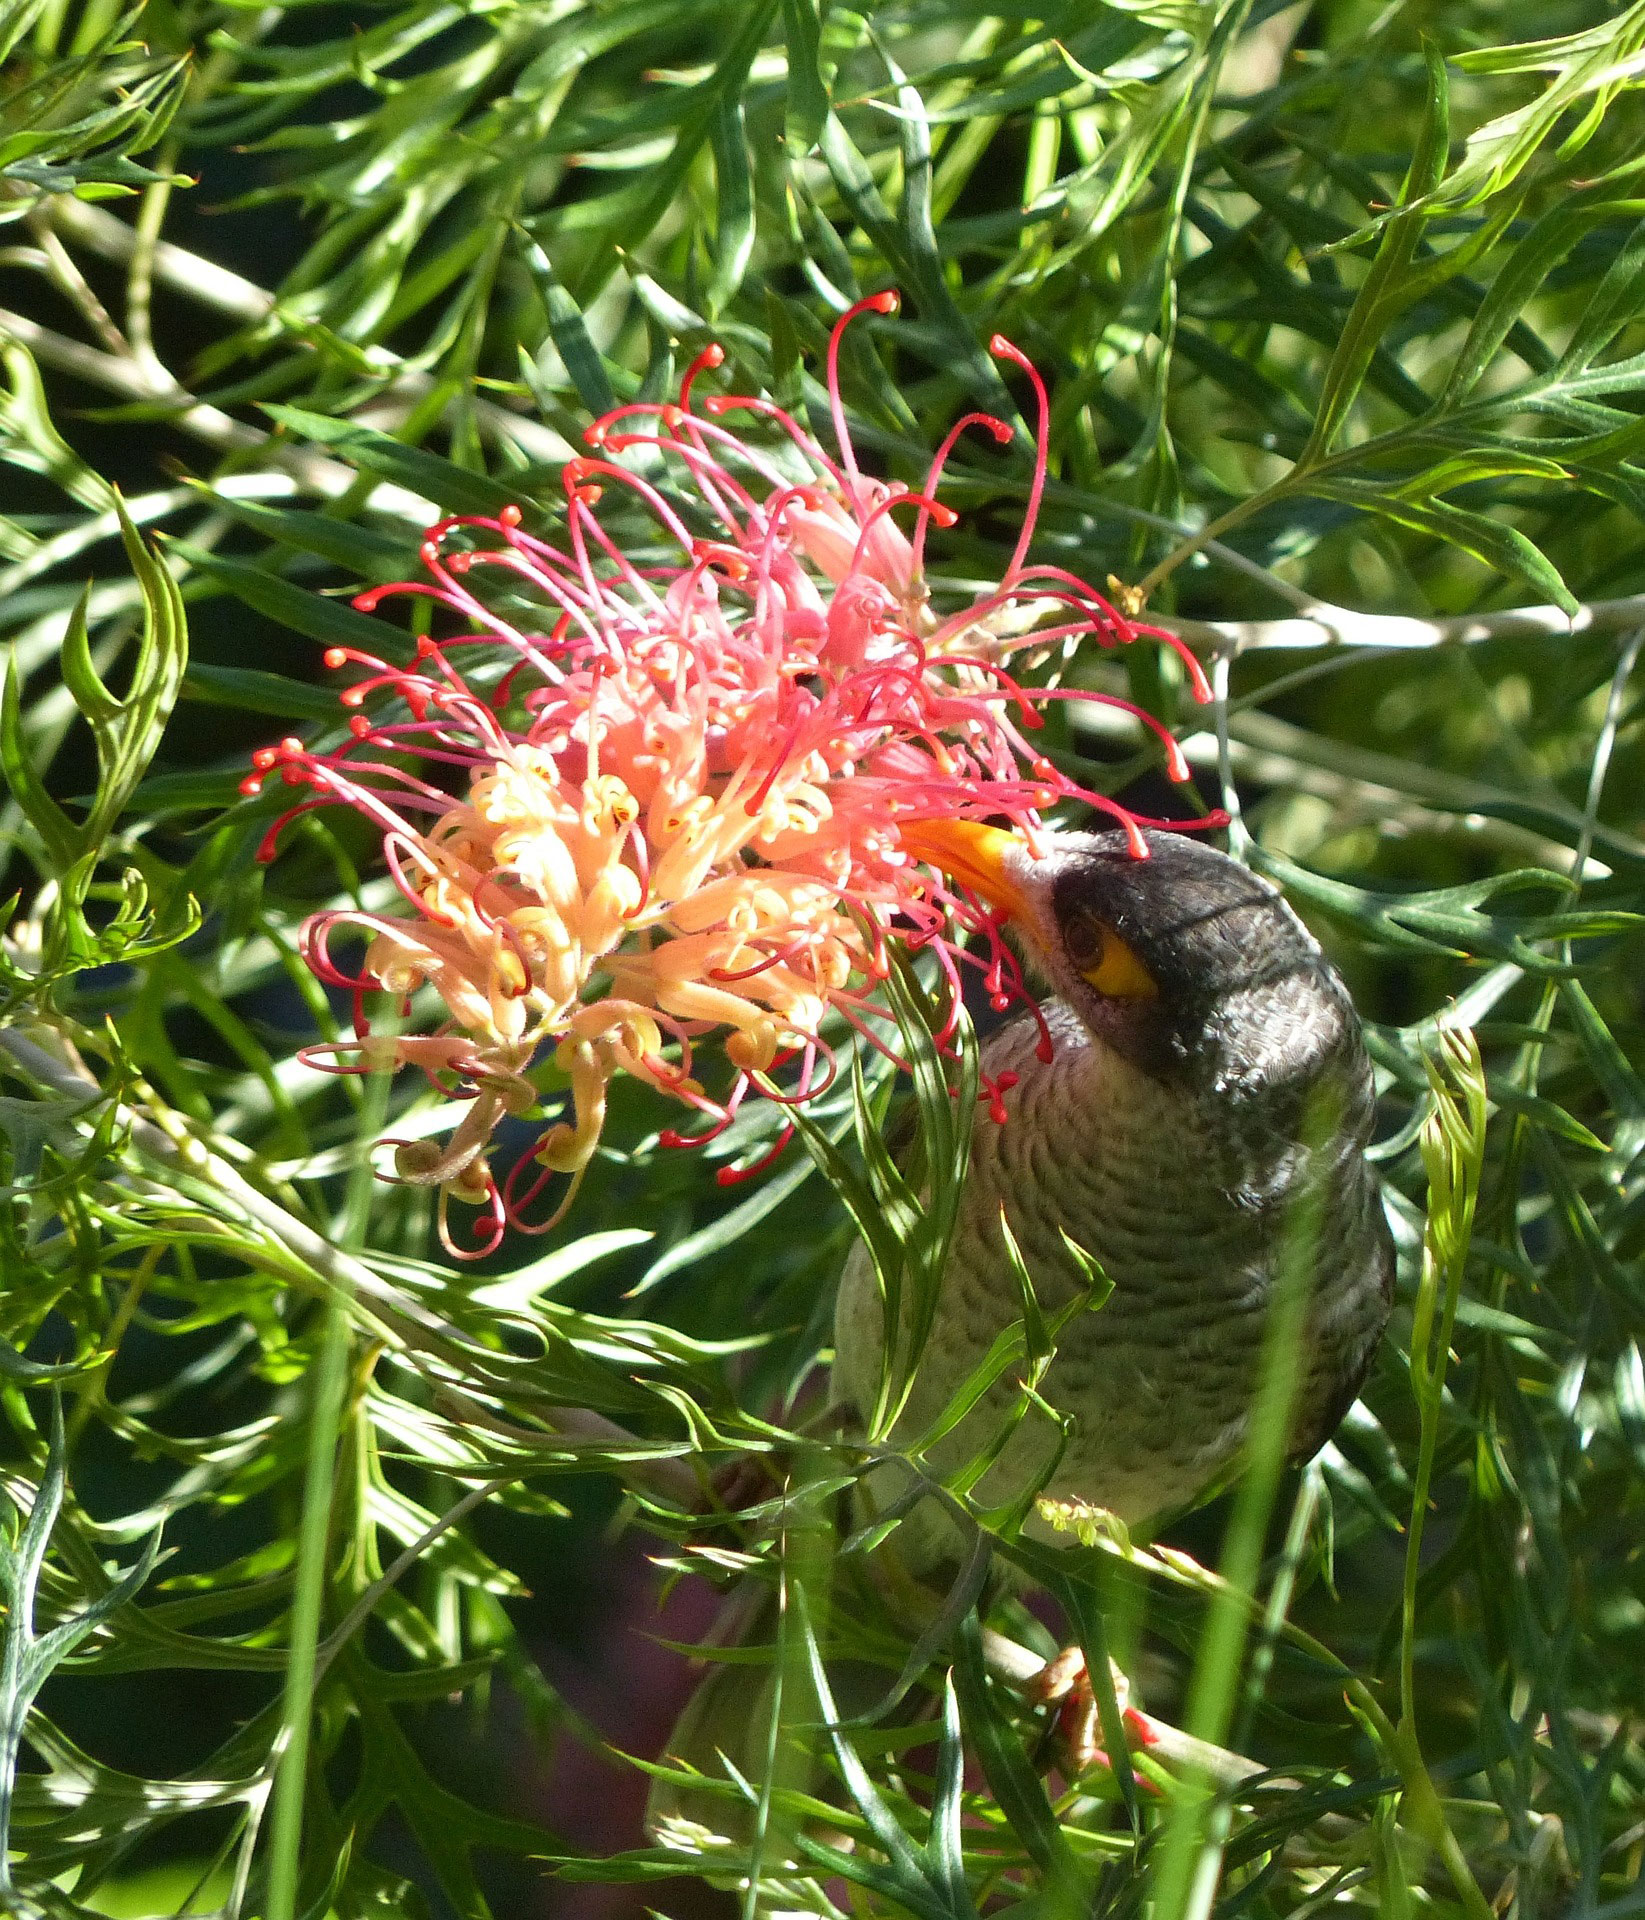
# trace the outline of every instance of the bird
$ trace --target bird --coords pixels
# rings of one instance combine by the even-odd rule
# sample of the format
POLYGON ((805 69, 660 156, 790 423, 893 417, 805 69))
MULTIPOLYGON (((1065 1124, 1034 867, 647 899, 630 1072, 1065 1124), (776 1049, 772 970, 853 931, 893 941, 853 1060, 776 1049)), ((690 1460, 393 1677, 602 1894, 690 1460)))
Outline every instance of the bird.
MULTIPOLYGON (((1375 1089, 1359 1021, 1344 981, 1279 891, 1240 862, 1183 833, 1143 831, 1143 854, 1124 831, 1045 831, 1032 846, 1022 833, 962 819, 906 827, 904 847, 970 889, 1003 918, 1044 998, 987 1038, 979 1061, 986 1080, 1002 1088, 998 1118, 980 1107, 928 1337, 889 1447, 924 1433, 1022 1311, 1002 1217, 1047 1316, 1087 1290, 1093 1261, 1113 1288, 1099 1308, 1068 1319, 1039 1390, 1067 1425, 1025 1418, 972 1493, 987 1508, 1014 1500, 1043 1478, 1042 1497, 1102 1510, 1129 1529, 1157 1527, 1224 1487, 1243 1459, 1267 1322, 1288 1244, 1302 1246, 1308 1291, 1286 1446, 1292 1460, 1306 1460, 1329 1438, 1358 1394, 1390 1314, 1394 1249, 1368 1148, 1375 1089)), ((834 1396, 867 1421, 880 1385, 885 1311, 868 1256, 859 1246, 841 1276, 835 1324, 834 1396)), ((1020 1392, 1009 1373, 923 1457, 938 1478, 976 1455, 1020 1392)), ((927 1576, 956 1554, 952 1511, 929 1498, 905 1515, 892 1538, 903 1568, 927 1576)), ((908 1484, 889 1463, 868 1474, 868 1496, 886 1507, 908 1484)), ((1036 1510, 1023 1531, 1067 1542, 1036 1510)))
MULTIPOLYGON (((1094 1270, 1111 1285, 1100 1305, 1066 1315, 1038 1390, 1059 1419, 1024 1418, 970 1493, 986 1509, 1040 1497, 1102 1512, 1130 1531, 1155 1529, 1225 1487, 1244 1459, 1266 1328, 1293 1247, 1308 1287, 1286 1445, 1292 1460, 1308 1459, 1328 1439, 1358 1394, 1390 1314, 1394 1247, 1369 1159, 1375 1086, 1357 1015, 1343 980, 1278 890, 1235 859, 1181 833, 1104 831, 1017 831, 954 818, 903 826, 902 846, 1001 914, 1040 996, 982 1042, 979 1068, 998 1096, 972 1122, 969 1161, 927 1334, 902 1411, 858 1484, 859 1521, 896 1516, 874 1555, 892 1559, 887 1590, 929 1617, 965 1546, 952 1504, 931 1496, 912 1502, 897 1454, 928 1434, 1023 1311, 1007 1230, 1048 1321, 1080 1299, 1095 1303, 1094 1270)), ((771 1671, 731 1665, 710 1675, 676 1728, 668 1750, 713 1775, 729 1754, 744 1772, 758 1765, 771 1709, 771 1671)), ((866 1248, 859 1242, 841 1275, 834 1323, 833 1401, 860 1428, 871 1422, 880 1391, 887 1311, 866 1248)), ((1021 1392, 1009 1370, 919 1458, 928 1479, 954 1474, 991 1440, 1021 1392)), ((1079 1769, 1090 1760, 1097 1713, 1074 1649, 1046 1667, 1039 1701, 1057 1706, 1079 1769)), ((727 1821, 727 1808, 671 1781, 654 1789, 648 1825, 663 1837, 686 1821, 727 1821)), ((1031 1504, 1022 1531, 1057 1546, 1071 1537, 1031 1504)), ((758 1642, 773 1632, 769 1606, 746 1637, 758 1642)))

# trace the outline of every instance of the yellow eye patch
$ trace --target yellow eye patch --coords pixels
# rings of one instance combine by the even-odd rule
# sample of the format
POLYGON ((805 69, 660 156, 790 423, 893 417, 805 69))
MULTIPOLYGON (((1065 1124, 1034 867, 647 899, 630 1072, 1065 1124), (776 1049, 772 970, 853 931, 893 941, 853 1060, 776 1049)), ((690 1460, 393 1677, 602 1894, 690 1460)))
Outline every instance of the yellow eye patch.
POLYGON ((1157 997, 1158 985, 1131 947, 1106 923, 1081 912, 1066 929, 1066 944, 1083 980, 1098 992, 1113 998, 1143 999, 1157 997))

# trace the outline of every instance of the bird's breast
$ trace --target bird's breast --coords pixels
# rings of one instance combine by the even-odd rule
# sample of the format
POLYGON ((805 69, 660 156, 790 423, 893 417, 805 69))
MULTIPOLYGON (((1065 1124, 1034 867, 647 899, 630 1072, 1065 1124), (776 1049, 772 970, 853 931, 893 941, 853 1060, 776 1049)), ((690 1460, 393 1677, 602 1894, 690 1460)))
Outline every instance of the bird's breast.
MULTIPOLYGON (((1186 1504, 1229 1470, 1243 1442, 1284 1223, 1310 1180, 1328 1188, 1312 1262, 1314 1285, 1297 1428, 1301 1433, 1363 1363, 1386 1317, 1386 1231, 1353 1120, 1319 1150, 1229 1105, 1152 1079, 1092 1039, 1073 1016, 1055 1003, 1047 1009, 1056 1046, 1049 1064, 1036 1058, 1034 1024, 1019 1021, 989 1042, 983 1064, 991 1075, 1017 1073, 1002 1125, 981 1114, 936 1316, 898 1436, 910 1439, 929 1426, 1021 1308, 999 1223, 1003 1211, 1045 1312, 1067 1305, 1085 1284, 1069 1238, 1100 1264, 1113 1290, 1097 1311, 1077 1313, 1064 1327, 1041 1391, 1073 1427, 1046 1492, 1108 1508, 1132 1524, 1186 1504)), ((866 1261, 847 1268, 837 1325, 839 1383, 861 1408, 871 1404, 880 1366, 881 1310, 866 1261)), ((1052 1457, 1060 1437, 1043 1414, 1030 1413, 977 1493, 987 1502, 1008 1498, 1052 1457)), ((1009 1377, 935 1449, 929 1464, 951 1473, 984 1446, 1019 1394, 1009 1377)))

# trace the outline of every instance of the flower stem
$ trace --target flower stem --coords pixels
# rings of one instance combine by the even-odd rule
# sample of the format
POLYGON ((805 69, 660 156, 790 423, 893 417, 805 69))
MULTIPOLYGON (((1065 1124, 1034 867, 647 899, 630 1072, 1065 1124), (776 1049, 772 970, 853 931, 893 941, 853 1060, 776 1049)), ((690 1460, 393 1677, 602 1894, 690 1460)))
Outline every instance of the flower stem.
POLYGON ((303 1803, 319 1623, 327 1571, 334 1468, 350 1349, 350 1316, 346 1303, 329 1305, 316 1369, 284 1696, 281 1756, 273 1794, 268 1920, 294 1920, 300 1860, 303 1803))
MULTIPOLYGON (((294 1920, 300 1876, 303 1810, 321 1618, 329 1563, 329 1541, 337 1456, 352 1345, 352 1288, 344 1287, 328 1300, 314 1380, 280 1735, 272 1802, 267 1920, 294 1920)), ((369 1221, 374 1179, 370 1156, 362 1153, 350 1178, 342 1236, 344 1246, 353 1249, 363 1241, 369 1221)), ((388 1103, 389 1075, 379 1071, 369 1077, 361 1116, 362 1138, 372 1139, 381 1131, 388 1103)))

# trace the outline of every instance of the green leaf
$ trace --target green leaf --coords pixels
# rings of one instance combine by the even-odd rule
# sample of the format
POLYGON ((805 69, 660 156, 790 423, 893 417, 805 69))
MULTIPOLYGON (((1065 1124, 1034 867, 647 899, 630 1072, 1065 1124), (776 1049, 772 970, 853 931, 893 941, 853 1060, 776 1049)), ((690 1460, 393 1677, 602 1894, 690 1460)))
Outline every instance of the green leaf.
POLYGON ((1574 616, 1580 605, 1552 564, 1526 536, 1505 523, 1441 499, 1412 500, 1399 491, 1377 486, 1374 482, 1313 476, 1301 482, 1310 493, 1350 503, 1393 523, 1446 542, 1504 574, 1527 581, 1538 595, 1555 603, 1574 616))
POLYGON ((1448 150, 1448 85, 1443 59, 1431 45, 1427 48, 1428 102, 1422 128, 1398 197, 1403 211, 1388 220, 1371 269, 1343 325, 1339 343, 1326 370, 1312 432, 1296 463, 1305 471, 1329 453, 1359 393, 1374 352, 1395 316, 1415 297, 1410 264, 1430 215, 1420 204, 1441 178, 1448 150))
POLYGON ((972 1612, 961 1622, 956 1635, 954 1678, 967 1732, 989 1785, 1014 1834, 1045 1879, 1049 1913, 1085 1912, 1090 1898, 1089 1879, 1070 1848, 1039 1779, 1016 1734, 993 1697, 986 1674, 978 1617, 972 1612))
POLYGON ((157 750, 179 693, 188 658, 186 621, 181 594, 169 570, 152 555, 116 495, 122 540, 143 600, 143 624, 126 698, 117 701, 103 684, 91 659, 82 607, 64 637, 62 675, 93 732, 99 764, 98 791, 85 826, 86 841, 95 846, 125 811, 157 750))
MULTIPOLYGON (((949 1877, 943 1845, 918 1847, 901 1827, 855 1751, 841 1731, 833 1696, 802 1592, 795 1591, 796 1626, 801 1635, 813 1685, 845 1786, 887 1863, 886 1870, 841 1868, 849 1878, 889 1894, 923 1920, 976 1920, 976 1911, 963 1877, 957 1888, 949 1877)), ((958 1727, 945 1710, 944 1738, 958 1742, 958 1727)), ((944 1753, 938 1761, 944 1778, 959 1762, 944 1753)), ((816 1857, 820 1852, 815 1843, 799 1836, 805 1851, 816 1857)))
POLYGON ((714 270, 703 299, 709 319, 716 319, 740 290, 752 256, 755 242, 754 184, 748 149, 746 119, 740 102, 724 97, 717 103, 710 132, 715 165, 717 212, 714 270))
POLYGON ((787 47, 787 84, 785 108, 784 139, 790 161, 802 161, 817 145, 829 110, 828 84, 821 67, 821 35, 816 0, 781 0, 787 47))
POLYGON ((368 427, 291 405, 269 403, 263 408, 278 424, 299 437, 333 449, 347 462, 412 490, 448 512, 492 516, 519 502, 518 491, 368 427))
POLYGON ((336 723, 339 713, 336 695, 259 669, 225 667, 196 663, 187 670, 182 689, 182 698, 193 702, 267 714, 277 717, 336 723))
MULTIPOLYGON (((285 628, 298 632, 326 647, 348 647, 382 657, 404 659, 410 656, 411 641, 387 622, 362 614, 344 602, 320 595, 259 566, 223 558, 179 540, 172 544, 193 570, 285 628)), ((337 718, 335 701, 328 703, 325 717, 337 718)), ((194 676, 203 687, 212 685, 210 676, 194 676)))
MULTIPOLYGON (((84 833, 54 801, 35 769, 32 752, 23 732, 19 666, 15 651, 9 656, 3 689, 0 693, 0 764, 10 793, 55 868, 66 871, 76 865, 84 846, 84 833)), ((84 595, 74 617, 83 619, 84 595)))
POLYGON ((1602 189, 1592 188, 1564 198, 1533 221, 1498 270, 1485 297, 1476 310, 1466 338, 1453 363, 1447 383, 1435 405, 1436 413, 1448 412, 1463 401, 1494 362, 1503 343, 1551 272, 1592 228, 1615 218, 1621 209, 1619 203, 1600 197, 1602 189))
POLYGON ((0 1589, 4 1589, 6 1612, 0 1654, 0 1895, 12 1891, 9 1846, 11 1814, 20 1751, 32 1703, 49 1676, 85 1638, 131 1600, 146 1582, 160 1555, 160 1529, 150 1534, 139 1560, 75 1613, 42 1635, 34 1630, 37 1590, 66 1489, 66 1453, 60 1400, 54 1395, 46 1463, 26 1522, 15 1539, 0 1539, 0 1589))
MULTIPOLYGON (((319 511, 281 508, 218 491, 211 495, 214 503, 240 523, 295 551, 312 554, 343 568, 363 582, 386 582, 406 576, 417 567, 416 537, 396 536, 319 511)), ((199 548, 186 548, 198 565, 199 548)))
POLYGON ((587 329, 582 312, 556 276, 546 253, 534 240, 527 240, 520 250, 544 308, 551 337, 582 402, 592 417, 601 417, 613 410, 618 403, 605 365, 587 329))

